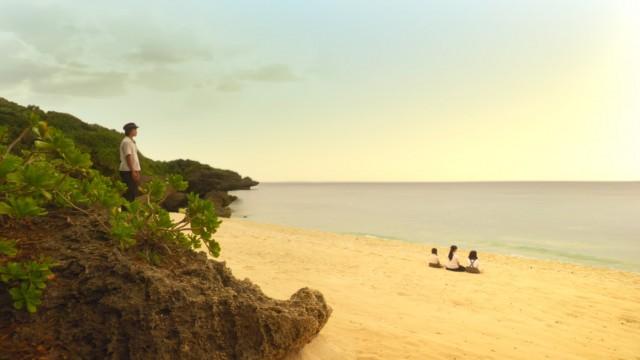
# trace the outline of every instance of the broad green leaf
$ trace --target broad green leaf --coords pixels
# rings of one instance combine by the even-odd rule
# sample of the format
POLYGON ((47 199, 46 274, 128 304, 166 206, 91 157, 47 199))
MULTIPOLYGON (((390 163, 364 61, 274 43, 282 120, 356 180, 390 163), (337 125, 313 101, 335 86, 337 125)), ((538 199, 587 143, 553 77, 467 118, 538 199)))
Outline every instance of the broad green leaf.
POLYGON ((5 178, 8 174, 17 170, 22 163, 22 159, 13 155, 9 155, 0 161, 0 179, 5 178))
POLYGON ((16 243, 15 242, 10 240, 0 239, 0 255, 4 255, 9 257, 13 257, 17 255, 16 243))
POLYGON ((20 197, 12 197, 14 196, 8 198, 6 202, 0 202, 0 215, 7 215, 13 218, 17 218, 18 219, 33 216, 41 216, 46 214, 46 210, 40 207, 39 203, 30 196, 20 197))

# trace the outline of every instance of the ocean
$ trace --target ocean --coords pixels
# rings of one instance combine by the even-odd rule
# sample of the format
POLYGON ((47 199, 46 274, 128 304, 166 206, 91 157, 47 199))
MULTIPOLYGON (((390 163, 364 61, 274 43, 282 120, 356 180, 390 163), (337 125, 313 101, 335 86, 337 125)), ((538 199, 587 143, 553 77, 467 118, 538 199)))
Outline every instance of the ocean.
POLYGON ((263 183, 251 190, 231 192, 240 198, 232 204, 233 216, 260 222, 293 226, 335 232, 379 237, 440 246, 455 244, 465 249, 476 249, 481 257, 483 251, 568 262, 640 272, 640 182, 465 182, 459 183, 263 183))

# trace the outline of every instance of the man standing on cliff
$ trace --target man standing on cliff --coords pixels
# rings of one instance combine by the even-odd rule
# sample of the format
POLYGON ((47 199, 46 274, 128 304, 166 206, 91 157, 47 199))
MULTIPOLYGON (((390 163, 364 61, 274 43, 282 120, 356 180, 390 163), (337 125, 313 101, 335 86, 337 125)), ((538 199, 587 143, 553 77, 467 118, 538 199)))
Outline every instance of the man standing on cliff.
POLYGON ((119 169, 122 181, 127 185, 127 190, 124 195, 125 199, 131 202, 138 196, 138 186, 140 183, 140 173, 141 169, 138 157, 138 153, 137 146, 133 138, 137 135, 138 126, 134 123, 128 123, 123 127, 125 134, 125 136, 121 142, 120 147, 120 162, 119 169))

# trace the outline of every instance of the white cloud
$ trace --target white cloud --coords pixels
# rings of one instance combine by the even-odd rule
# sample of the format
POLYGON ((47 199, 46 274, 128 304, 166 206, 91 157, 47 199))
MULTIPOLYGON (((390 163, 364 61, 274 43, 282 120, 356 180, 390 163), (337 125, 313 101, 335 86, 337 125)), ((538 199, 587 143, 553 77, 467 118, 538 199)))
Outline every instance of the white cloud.
POLYGON ((67 96, 98 97, 124 95, 131 86, 140 86, 151 90, 164 92, 192 88, 202 91, 212 85, 222 92, 237 91, 256 83, 283 83, 296 81, 300 79, 287 64, 277 63, 252 67, 250 63, 259 61, 253 53, 229 54, 223 40, 215 42, 216 37, 209 30, 196 29, 196 25, 171 22, 169 18, 144 17, 141 22, 140 12, 130 14, 94 9, 92 13, 70 2, 22 1, 9 1, 0 4, 0 48, 4 53, 0 60, 0 89, 7 90, 18 88, 41 94, 57 94, 67 96), (238 71, 225 72, 229 68, 237 68, 238 62, 245 62, 238 71))
POLYGON ((271 64, 252 69, 238 71, 224 77, 223 78, 217 88, 219 91, 226 92, 233 92, 240 91, 244 85, 250 82, 277 83, 281 83, 299 81, 300 79, 287 64, 271 64))

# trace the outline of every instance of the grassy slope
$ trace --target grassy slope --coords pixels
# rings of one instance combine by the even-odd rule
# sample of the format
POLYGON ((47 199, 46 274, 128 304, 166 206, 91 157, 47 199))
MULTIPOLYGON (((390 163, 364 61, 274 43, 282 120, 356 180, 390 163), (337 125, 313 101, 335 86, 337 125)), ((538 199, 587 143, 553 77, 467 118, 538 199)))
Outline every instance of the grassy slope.
MULTIPOLYGON (((94 167, 107 176, 117 176, 117 170, 119 162, 118 147, 123 136, 121 132, 105 128, 99 125, 89 124, 69 114, 51 111, 47 112, 41 112, 42 118, 51 125, 61 130, 75 141, 79 148, 91 154, 94 167)), ((208 165, 191 160, 175 160, 167 162, 157 161, 141 156, 140 158, 145 176, 160 176, 172 173, 182 174, 190 184, 190 191, 194 191, 204 195, 208 192, 214 190, 225 191, 239 189, 246 189, 258 183, 247 177, 244 178, 234 171, 214 168, 208 165)), ((16 136, 27 124, 22 116, 26 108, 0 97, 0 126, 9 126, 10 136, 16 136)))

